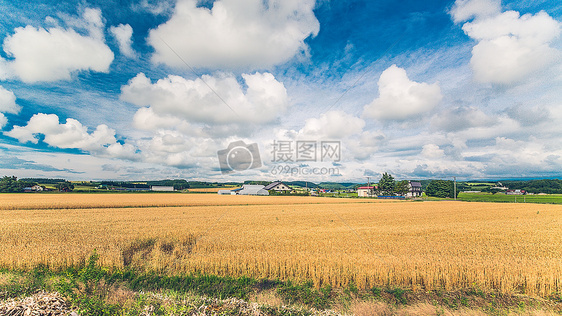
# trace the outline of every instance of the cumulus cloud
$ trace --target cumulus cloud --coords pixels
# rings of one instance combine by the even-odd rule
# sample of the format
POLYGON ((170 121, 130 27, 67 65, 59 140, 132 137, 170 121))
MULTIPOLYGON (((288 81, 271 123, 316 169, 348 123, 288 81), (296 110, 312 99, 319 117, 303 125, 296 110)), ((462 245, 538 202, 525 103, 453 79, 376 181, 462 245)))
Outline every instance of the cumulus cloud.
POLYGON ((520 104, 508 108, 505 112, 509 117, 519 122, 523 126, 535 126, 550 119, 552 119, 551 114, 549 109, 543 106, 527 107, 520 104))
POLYGON ((151 13, 155 15, 161 15, 170 13, 172 11, 174 4, 173 5, 174 0, 144 0, 140 1, 132 2, 131 7, 134 11, 146 11, 151 13))
POLYGON ((520 81, 529 75, 541 70, 559 60, 562 55, 558 50, 549 45, 560 36, 561 28, 561 23, 549 16, 546 12, 542 11, 534 15, 526 14, 522 16, 517 11, 508 11, 501 13, 497 9, 500 3, 482 0, 463 1, 457 0, 454 8, 451 12, 454 21, 458 23, 475 18, 474 21, 465 23, 462 28, 467 35, 478 42, 473 48, 472 52, 471 65, 476 81, 500 84, 512 84, 520 81), (486 3, 495 9, 470 10, 470 8, 485 6, 486 3))
POLYGON ((304 40, 310 36, 315 36, 319 30, 319 23, 314 14, 315 0, 287 0, 281 1, 271 0, 267 1, 257 0, 220 0, 213 2, 211 9, 199 6, 197 0, 179 0, 176 4, 174 12, 170 20, 151 31, 147 41, 156 49, 152 59, 156 63, 161 63, 175 67, 187 67, 175 53, 192 66, 216 69, 263 69, 286 62, 297 54, 308 49, 304 40))
POLYGON ((73 72, 88 70, 99 72, 107 72, 114 57, 113 53, 105 43, 103 35, 103 22, 100 9, 86 9, 83 14, 82 19, 74 24, 81 26, 87 30, 88 35, 82 35, 72 28, 64 29, 58 26, 47 29, 30 26, 16 28, 15 33, 4 40, 3 49, 12 60, 6 61, 0 61, 0 77, 14 76, 27 83, 56 81, 70 79, 73 72))
POLYGON ((177 117, 170 115, 165 115, 161 116, 155 113, 151 107, 143 107, 136 112, 133 118, 133 126, 139 130, 152 131, 162 130, 175 128, 176 129, 183 124, 188 124, 187 122, 177 117))
POLYGON ((160 129, 162 130, 155 131, 153 137, 149 139, 145 139, 139 142, 139 147, 142 152, 142 158, 145 162, 161 164, 183 169, 187 169, 192 168, 197 165, 207 168, 215 167, 215 162, 217 149, 223 149, 223 145, 216 143, 222 140, 200 137, 195 137, 180 131, 160 129))
POLYGON ((431 84, 414 82, 409 79, 405 70, 393 65, 382 73, 378 82, 379 96, 371 103, 365 106, 363 116, 381 120, 406 120, 427 112, 433 109, 443 98, 440 87, 437 83, 431 84))
POLYGON ((1 113, 5 113, 18 114, 21 109, 21 107, 16 104, 16 97, 13 92, 6 89, 2 86, 0 86, 0 111, 1 113))
MULTIPOLYGON (((147 121, 156 126, 161 126, 165 125, 161 118, 174 117, 191 122, 211 124, 226 124, 267 123, 276 119, 278 115, 285 112, 289 105, 287 92, 283 84, 277 81, 271 73, 242 74, 242 78, 245 82, 245 90, 232 74, 221 74, 214 76, 208 75, 192 80, 188 80, 182 77, 171 75, 154 83, 141 72, 126 85, 121 88, 121 100, 146 108, 140 110, 135 117, 136 122, 147 121), (155 113, 158 117, 151 118, 155 113)), ((170 119, 168 124, 171 128, 175 121, 170 119)))
POLYGON ((379 131, 363 131, 357 140, 353 139, 345 142, 346 146, 352 153, 354 158, 358 160, 365 160, 371 157, 371 155, 378 151, 381 146, 386 140, 386 136, 383 132, 379 131))
POLYGON ((489 162, 488 167, 495 168, 502 166, 505 173, 505 169, 511 169, 518 170, 519 173, 530 170, 534 170, 546 169, 549 165, 549 161, 556 164, 559 170, 561 162, 553 157, 562 155, 562 151, 558 148, 547 148, 542 140, 531 137, 528 141, 518 140, 505 137, 495 137, 495 144, 470 151, 466 153, 467 156, 471 155, 476 157, 483 156, 488 157, 489 162))
POLYGON ((6 117, 3 113, 0 113, 0 129, 3 129, 6 125, 8 121, 6 117))
POLYGON ((475 107, 452 107, 445 109, 434 116, 431 120, 431 124, 434 129, 442 130, 448 132, 464 130, 468 128, 490 126, 495 125, 495 119, 487 115, 479 109, 475 107))
POLYGON ((331 111, 321 114, 319 118, 313 118, 307 119, 303 128, 299 132, 299 134, 308 137, 314 137, 338 139, 345 138, 355 134, 361 133, 365 125, 365 121, 359 118, 341 111, 331 111))
POLYGON ((133 158, 136 149, 131 145, 118 143, 115 137, 115 131, 104 124, 100 125, 91 133, 88 132, 88 128, 75 119, 68 118, 65 124, 60 124, 58 115, 52 114, 46 114, 40 113, 34 115, 28 122, 26 126, 14 126, 12 130, 4 133, 7 136, 18 139, 22 143, 30 142, 36 144, 38 143, 40 134, 44 136, 44 142, 51 146, 61 148, 72 148, 87 151, 95 154, 108 155, 113 157, 126 158, 133 158))
POLYGON ((475 18, 483 18, 498 15, 501 11, 501 0, 457 0, 450 11, 451 17, 452 15, 454 23, 459 23, 465 21, 475 18))
POLYGON ((427 144, 422 147, 421 155, 426 158, 432 159, 436 159, 440 158, 444 156, 444 150, 440 149, 439 145, 433 144, 427 144))
POLYGON ((21 107, 16 104, 16 98, 13 92, 6 89, 2 86, 0 86, 0 129, 4 128, 8 121, 4 113, 18 114, 21 109, 21 107))
POLYGON ((120 24, 117 26, 113 26, 109 29, 111 33, 115 39, 118 43, 120 51, 122 54, 130 58, 135 57, 136 54, 132 48, 132 37, 133 31, 132 27, 128 24, 124 25, 125 24, 120 24))
POLYGON ((11 73, 10 67, 8 62, 0 56, 0 80, 5 80, 10 78, 14 76, 11 73))

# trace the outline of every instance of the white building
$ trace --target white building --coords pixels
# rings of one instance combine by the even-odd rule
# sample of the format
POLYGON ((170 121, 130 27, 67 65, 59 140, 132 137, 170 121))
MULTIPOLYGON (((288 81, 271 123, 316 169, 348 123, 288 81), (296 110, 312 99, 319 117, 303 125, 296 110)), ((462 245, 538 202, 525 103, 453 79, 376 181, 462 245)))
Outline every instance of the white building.
POLYGON ((269 195, 268 191, 264 189, 266 187, 262 185, 243 185, 242 187, 231 191, 238 195, 269 195))
POLYGON ((374 197, 375 195, 375 187, 371 186, 362 186, 364 187, 359 187, 357 190, 358 197, 374 197))
POLYGON ((282 193, 288 193, 292 191, 293 191, 289 186, 279 181, 275 181, 264 187, 264 190, 270 191, 271 190, 282 193))
POLYGON ((412 197, 421 197, 422 195, 422 186, 420 182, 414 181, 408 181, 409 191, 405 196, 409 198, 412 197))
POLYGON ((26 192, 39 192, 43 191, 43 189, 42 187, 38 185, 35 185, 31 187, 27 187, 23 188, 23 191, 26 192))
POLYGON ((151 191, 168 192, 172 192, 174 191, 174 187, 172 186, 151 186, 151 191))

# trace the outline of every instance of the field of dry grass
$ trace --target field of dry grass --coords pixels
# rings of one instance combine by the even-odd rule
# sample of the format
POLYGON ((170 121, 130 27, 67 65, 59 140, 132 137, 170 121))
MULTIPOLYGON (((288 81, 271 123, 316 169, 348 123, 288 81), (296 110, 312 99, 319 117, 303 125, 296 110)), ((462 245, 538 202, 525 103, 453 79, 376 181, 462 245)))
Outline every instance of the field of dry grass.
MULTIPOLYGON (((128 194, 28 194, 24 195, 18 194, 0 194, 0 210, 58 209, 116 208, 145 207, 170 207, 217 206, 242 205, 280 205, 303 204, 327 204, 336 202, 331 198, 314 198, 293 196, 221 196, 210 194, 193 194, 163 193, 136 193, 128 194)), ((337 200, 337 203, 372 203, 378 200, 359 200, 337 200)))
POLYGON ((0 195, 0 266, 11 268, 28 268, 40 263, 55 267, 76 264, 96 250, 103 265, 120 267, 127 266, 169 273, 197 272, 212 274, 301 281, 310 279, 317 285, 347 286, 352 281, 360 288, 392 286, 425 291, 439 289, 448 290, 472 288, 510 293, 522 293, 546 296, 562 291, 562 206, 554 205, 451 202, 395 202, 358 199, 344 199, 301 197, 266 197, 222 196, 207 194, 110 194, 91 195, 69 194, 11 195, 0 195))

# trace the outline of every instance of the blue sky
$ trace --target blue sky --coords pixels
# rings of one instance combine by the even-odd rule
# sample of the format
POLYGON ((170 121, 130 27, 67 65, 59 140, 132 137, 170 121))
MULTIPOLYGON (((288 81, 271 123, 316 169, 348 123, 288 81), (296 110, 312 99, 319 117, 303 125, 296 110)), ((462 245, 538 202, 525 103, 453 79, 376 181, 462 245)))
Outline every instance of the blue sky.
POLYGON ((103 179, 132 180, 171 178, 218 181, 235 181, 243 179, 333 181, 364 181, 367 176, 376 180, 384 171, 404 179, 446 178, 487 179, 562 177, 562 149, 562 5, 557 1, 511 1, 479 0, 435 1, 365 1, 289 0, 143 1, 4 1, 0 3, 0 129, 0 174, 22 177, 59 177, 75 180, 103 179), (221 156, 216 153, 241 140, 256 147, 262 164, 249 164, 246 154, 235 172, 221 172, 221 156), (321 160, 322 142, 337 141, 342 155, 321 160), (302 144, 316 144, 316 159, 296 159, 302 144), (289 144, 291 159, 279 160, 274 150, 279 143, 289 144))

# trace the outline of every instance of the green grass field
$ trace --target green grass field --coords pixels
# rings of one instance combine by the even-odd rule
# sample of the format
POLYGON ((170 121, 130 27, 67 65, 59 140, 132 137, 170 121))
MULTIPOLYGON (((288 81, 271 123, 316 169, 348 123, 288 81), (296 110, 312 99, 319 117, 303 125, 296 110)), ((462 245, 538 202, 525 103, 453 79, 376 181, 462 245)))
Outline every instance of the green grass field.
POLYGON ((495 194, 487 193, 461 193, 457 196, 459 200, 471 202, 493 202, 516 203, 529 203, 552 204, 562 204, 562 195, 508 195, 500 193, 495 194))

